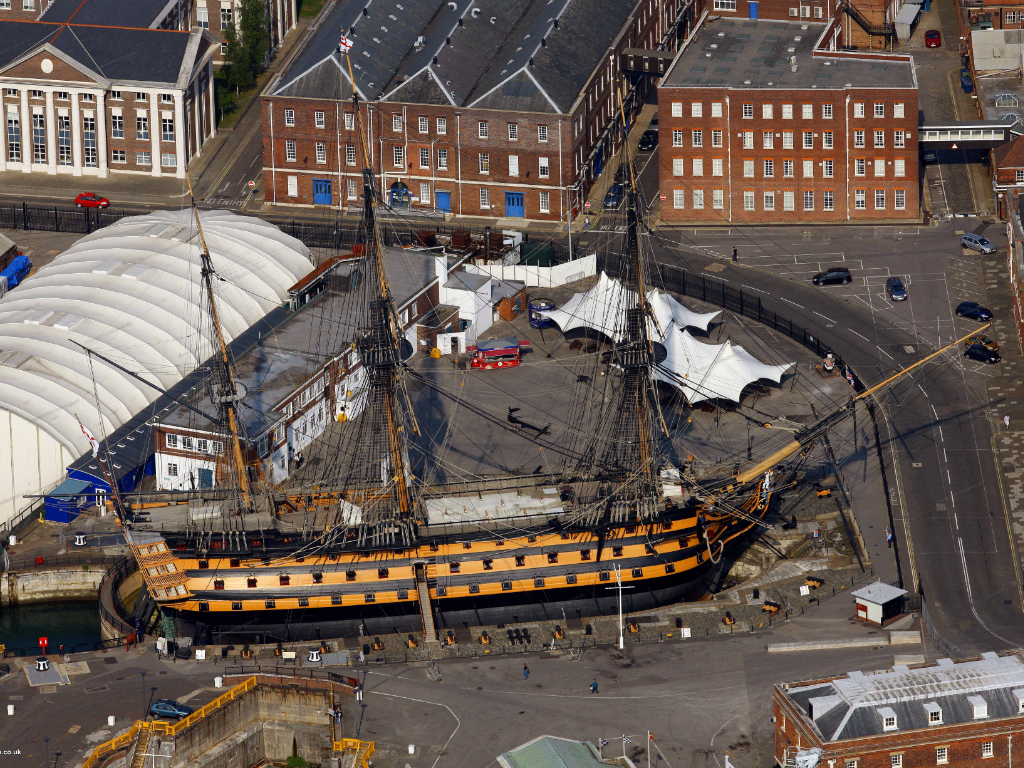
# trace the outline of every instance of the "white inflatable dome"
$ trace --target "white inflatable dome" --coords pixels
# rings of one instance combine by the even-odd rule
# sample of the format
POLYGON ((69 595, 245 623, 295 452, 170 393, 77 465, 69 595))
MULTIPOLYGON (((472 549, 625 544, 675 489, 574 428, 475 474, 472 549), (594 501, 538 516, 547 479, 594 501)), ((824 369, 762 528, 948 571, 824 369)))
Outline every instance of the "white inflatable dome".
MULTIPOLYGON (((23 495, 46 490, 62 478, 66 467, 90 448, 75 415, 98 437, 110 433, 157 398, 160 393, 96 358, 93 362, 102 426, 87 355, 74 341, 92 349, 167 390, 212 352, 209 338, 199 343, 198 332, 210 325, 203 322, 199 234, 190 209, 127 218, 87 236, 0 299, 0 523, 29 503, 23 495)), ((219 281, 214 283, 220 320, 228 342, 286 300, 288 289, 313 268, 308 248, 268 222, 224 211, 200 212, 203 231, 219 281)))

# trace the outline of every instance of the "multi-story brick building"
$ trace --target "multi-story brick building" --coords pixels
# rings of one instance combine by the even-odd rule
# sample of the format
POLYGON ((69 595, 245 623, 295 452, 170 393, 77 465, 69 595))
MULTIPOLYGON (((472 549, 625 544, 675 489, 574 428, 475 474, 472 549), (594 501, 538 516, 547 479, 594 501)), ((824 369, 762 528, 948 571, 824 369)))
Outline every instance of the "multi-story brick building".
POLYGON ((79 0, 73 8, 66 0, 56 0, 46 8, 43 21, 6 20, 0 13, 0 38, 17 44, 0 46, 0 107, 5 125, 0 136, 0 171, 105 176, 114 171, 183 177, 188 164, 216 132, 212 63, 217 43, 205 30, 179 31, 169 3, 140 0, 136 3, 117 3, 117 14, 106 18, 103 11, 115 9, 108 0, 79 0))
MULTIPOLYGON (((364 7, 363 0, 340 0, 300 55, 263 99, 265 196, 270 204, 361 206, 359 135, 351 108, 352 85, 345 57, 337 51, 339 29, 352 40, 351 69, 363 107, 360 121, 370 160, 386 196, 393 205, 429 208, 458 214, 560 220, 576 207, 622 139, 617 130, 617 88, 624 83, 617 54, 626 48, 669 46, 693 24, 696 0, 509 0, 486 9, 468 0, 411 0, 364 7)), ((637 109, 647 81, 636 77, 637 91, 626 99, 629 110, 637 109)))
POLYGON ((841 52, 841 18, 828 23, 718 20, 705 22, 675 60, 659 86, 660 130, 659 178, 663 197, 661 217, 664 222, 739 223, 833 222, 918 218, 919 214, 918 103, 917 81, 911 56, 841 52))
MULTIPOLYGON (((185 6, 188 10, 190 26, 197 26, 207 30, 218 40, 219 44, 214 59, 215 67, 223 64, 226 51, 225 31, 238 21, 240 0, 189 0, 185 6)), ((267 0, 267 21, 270 40, 269 45, 268 58, 272 58, 286 36, 297 24, 297 0, 267 0)))
POLYGON ((796 753, 804 751, 806 763, 829 768, 921 768, 950 765, 965 766, 1016 765, 1024 756, 1024 664, 1019 652, 1003 654, 983 653, 980 659, 956 663, 944 658, 934 664, 910 668, 898 665, 887 671, 850 673, 842 677, 780 684, 774 688, 775 761, 779 765, 793 765, 796 753))

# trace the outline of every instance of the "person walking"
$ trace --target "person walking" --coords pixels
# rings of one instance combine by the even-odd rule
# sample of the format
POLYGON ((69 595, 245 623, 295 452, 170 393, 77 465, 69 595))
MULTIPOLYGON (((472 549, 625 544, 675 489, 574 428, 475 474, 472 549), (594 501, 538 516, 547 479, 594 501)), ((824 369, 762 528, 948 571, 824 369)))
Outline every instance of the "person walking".
POLYGON ((523 671, 523 673, 524 679, 528 679, 530 674, 530 671, 528 666, 524 664, 523 671))
POLYGON ((1009 430, 1010 423, 1010 419, 1009 415, 1004 415, 1003 419, 1006 430, 1009 430))
POLYGON ((885 530, 885 534, 888 548, 892 549, 892 542, 893 536, 891 531, 888 525, 885 530))
POLYGON ((590 215, 589 210, 585 216, 585 221, 583 231, 586 232, 590 230, 590 215))
POLYGON ((590 685, 590 690, 592 694, 598 694, 598 683, 595 677, 592 681, 590 685))
POLYGON ((738 261, 738 252, 736 247, 735 246, 732 250, 732 262, 735 263, 738 261))

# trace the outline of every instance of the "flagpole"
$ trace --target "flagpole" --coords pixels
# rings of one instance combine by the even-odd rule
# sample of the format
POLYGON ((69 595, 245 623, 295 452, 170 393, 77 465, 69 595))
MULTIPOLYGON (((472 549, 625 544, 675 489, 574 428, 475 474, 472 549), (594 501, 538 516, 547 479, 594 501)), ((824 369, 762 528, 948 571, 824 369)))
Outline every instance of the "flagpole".
POLYGON ((648 758, 648 768, 651 768, 651 743, 653 740, 650 732, 648 729, 648 742, 647 746, 648 758))

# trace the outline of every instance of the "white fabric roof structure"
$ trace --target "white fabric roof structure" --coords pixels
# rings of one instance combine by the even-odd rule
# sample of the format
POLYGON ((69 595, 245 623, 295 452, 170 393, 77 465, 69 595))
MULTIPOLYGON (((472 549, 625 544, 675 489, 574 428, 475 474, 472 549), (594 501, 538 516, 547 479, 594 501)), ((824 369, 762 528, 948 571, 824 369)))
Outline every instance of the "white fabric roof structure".
MULTIPOLYGON (((548 317, 558 325, 563 334, 582 327, 598 331, 614 340, 619 340, 623 335, 625 328, 625 317, 624 308, 635 303, 633 292, 601 271, 596 284, 585 292, 576 294, 560 308, 537 312, 548 317)), ((647 295, 661 332, 649 321, 649 332, 652 338, 662 340, 672 326, 680 328, 691 326, 706 331, 710 323, 721 311, 698 313, 687 308, 670 295, 653 289, 647 295)))
MULTIPOLYGON (((160 393, 98 359, 94 359, 95 395, 88 356, 73 340, 108 357, 166 390, 212 353, 211 339, 199 340, 196 335, 209 326, 203 320, 199 233, 190 210, 160 212, 128 218, 88 235, 0 299, 0 455, 25 455, 25 468, 5 461, 0 469, 0 521, 8 518, 25 503, 21 497, 60 480, 66 465, 90 449, 75 415, 98 437, 118 427, 158 397, 160 393), (97 415, 97 395, 103 423, 97 415)), ((224 211, 201 212, 204 235, 220 280, 215 283, 220 320, 227 342, 244 331, 286 300, 288 289, 313 268, 308 248, 270 223, 224 211)))
POLYGON ((698 341, 685 330, 673 329, 664 342, 667 352, 667 358, 655 368, 654 377, 682 391, 691 404, 704 400, 720 398, 738 402, 745 386, 762 379, 780 383, 782 375, 795 364, 772 365, 763 363, 741 347, 727 341, 723 344, 709 344, 698 341))

